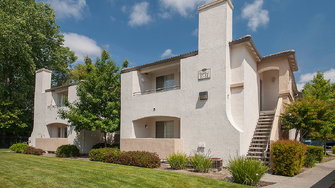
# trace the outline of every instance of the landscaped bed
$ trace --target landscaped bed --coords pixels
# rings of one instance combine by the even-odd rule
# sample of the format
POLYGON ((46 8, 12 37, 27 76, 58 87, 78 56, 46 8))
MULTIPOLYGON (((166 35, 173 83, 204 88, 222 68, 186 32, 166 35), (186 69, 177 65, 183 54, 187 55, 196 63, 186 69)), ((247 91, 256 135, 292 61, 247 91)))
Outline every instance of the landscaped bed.
POLYGON ((11 153, 0 153, 0 168, 1 186, 6 187, 92 187, 247 187, 242 185, 190 175, 162 171, 150 169, 105 163, 66 159, 45 157, 11 153))

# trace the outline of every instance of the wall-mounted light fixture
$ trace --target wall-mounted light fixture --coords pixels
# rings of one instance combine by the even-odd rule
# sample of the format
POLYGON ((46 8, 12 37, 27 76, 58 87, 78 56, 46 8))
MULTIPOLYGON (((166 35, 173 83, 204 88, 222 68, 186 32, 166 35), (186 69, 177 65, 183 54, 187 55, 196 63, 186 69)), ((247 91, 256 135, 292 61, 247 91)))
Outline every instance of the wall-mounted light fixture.
POLYGON ((148 125, 146 123, 144 127, 147 129, 148 127, 148 125))

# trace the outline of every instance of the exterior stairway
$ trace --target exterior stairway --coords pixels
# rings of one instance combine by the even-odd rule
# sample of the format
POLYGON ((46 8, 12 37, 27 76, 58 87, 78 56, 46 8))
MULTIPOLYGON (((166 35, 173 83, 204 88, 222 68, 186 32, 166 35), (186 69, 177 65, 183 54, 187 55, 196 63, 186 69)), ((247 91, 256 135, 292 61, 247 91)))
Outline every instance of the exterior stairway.
POLYGON ((270 163, 269 162, 270 152, 270 148, 268 148, 268 143, 269 143, 272 126, 274 118, 274 113, 276 112, 270 111, 261 111, 260 114, 259 118, 254 134, 253 138, 251 142, 247 156, 248 158, 252 158, 256 159, 261 160, 266 164, 270 163))

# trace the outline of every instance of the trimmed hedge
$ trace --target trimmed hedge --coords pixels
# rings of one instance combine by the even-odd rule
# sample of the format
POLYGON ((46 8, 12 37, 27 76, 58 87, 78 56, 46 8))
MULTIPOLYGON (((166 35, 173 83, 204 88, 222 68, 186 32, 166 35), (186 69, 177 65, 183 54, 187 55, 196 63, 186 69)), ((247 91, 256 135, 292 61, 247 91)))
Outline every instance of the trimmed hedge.
POLYGON ((149 168, 156 168, 160 166, 160 160, 157 154, 143 151, 130 151, 128 152, 123 152, 120 154, 117 153, 119 159, 118 160, 119 164, 125 165, 142 167, 149 168))
POLYGON ((268 169, 264 164, 264 163, 258 160, 253 159, 249 158, 239 157, 230 161, 229 162, 228 169, 232 175, 232 178, 235 183, 238 183, 247 185, 254 186, 259 182, 261 178, 268 170, 268 169))
POLYGON ((307 146, 301 143, 296 141, 284 140, 280 140, 272 144, 271 151, 271 157, 273 166, 273 170, 274 174, 288 176, 293 176, 299 173, 301 170, 304 163, 307 150, 307 146))
POLYGON ((37 155, 41 155, 45 152, 41 149, 40 149, 33 147, 29 146, 25 148, 23 152, 25 154, 37 155))
POLYGON ((67 157, 76 157, 80 156, 80 153, 78 148, 74 145, 61 145, 63 146, 59 146, 56 151, 56 157, 66 158, 67 157))
POLYGON ((112 144, 107 144, 107 147, 105 147, 105 143, 97 143, 99 144, 95 144, 92 148, 92 149, 107 148, 120 148, 120 145, 115 143, 115 144, 110 145, 112 144))
POLYGON ((125 165, 142 167, 149 168, 156 168, 160 166, 160 160, 157 154, 143 151, 137 151, 121 152, 119 149, 115 148, 101 148, 99 149, 92 149, 89 153, 89 159, 92 161, 97 161, 111 163, 125 165))
POLYGON ((321 146, 307 146, 307 155, 309 155, 314 156, 316 161, 319 162, 321 162, 323 158, 324 154, 324 148, 321 146))
POLYGON ((9 149, 12 151, 13 151, 17 153, 23 153, 25 148, 28 147, 28 144, 22 143, 15 143, 17 144, 13 144, 12 147, 11 145, 9 149))
POLYGON ((177 153, 176 154, 172 154, 168 156, 167 160, 171 167, 173 169, 177 170, 186 168, 189 163, 189 159, 188 158, 185 154, 177 153))
POLYGON ((104 162, 106 161, 106 157, 110 154, 109 153, 113 152, 113 150, 117 150, 118 152, 118 149, 112 148, 101 148, 97 149, 94 149, 90 150, 89 155, 89 160, 93 161, 97 161, 104 162))

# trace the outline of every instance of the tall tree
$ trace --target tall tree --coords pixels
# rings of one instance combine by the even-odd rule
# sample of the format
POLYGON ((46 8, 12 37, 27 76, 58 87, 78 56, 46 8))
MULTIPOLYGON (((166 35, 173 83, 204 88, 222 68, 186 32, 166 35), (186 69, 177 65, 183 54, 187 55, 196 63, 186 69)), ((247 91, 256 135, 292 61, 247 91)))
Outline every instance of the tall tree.
POLYGON ((304 85, 303 92, 304 97, 313 97, 320 100, 326 100, 324 101, 334 100, 335 98, 335 84, 331 85, 330 80, 326 80, 324 77, 324 74, 321 72, 317 72, 317 74, 316 74, 311 82, 304 85))
POLYGON ((5 105, 1 105, 1 112, 4 113, 8 112, 8 114, 1 114, 9 118, 14 111, 17 117, 10 119, 11 123, 1 121, 0 130, 3 134, 15 125, 27 125, 28 129, 26 134, 29 135, 29 131, 32 126, 35 71, 41 68, 47 68, 53 70, 53 85, 59 85, 63 83, 67 80, 67 73, 69 65, 74 62, 76 58, 69 48, 63 46, 64 39, 59 30, 59 26, 55 22, 55 15, 53 10, 49 5, 42 2, 36 4, 35 0, 1 0, 0 3, 0 93, 0 100, 5 105))
MULTIPOLYGON (((113 132, 119 130, 120 120, 120 89, 121 85, 120 74, 120 68, 112 61, 110 56, 107 51, 103 50, 101 57, 97 59, 95 65, 87 63, 85 65, 77 67, 78 69, 73 72, 83 70, 84 74, 81 78, 85 78, 80 83, 77 89, 78 100, 72 103, 66 103, 67 109, 61 109, 59 113, 62 119, 68 119, 70 125, 74 127, 77 132, 84 130, 94 131, 99 130, 104 133, 105 140, 105 144, 107 144, 107 133, 113 132), (90 67, 88 73, 86 67, 90 67)), ((122 67, 127 66, 127 61, 125 61, 122 67)))

